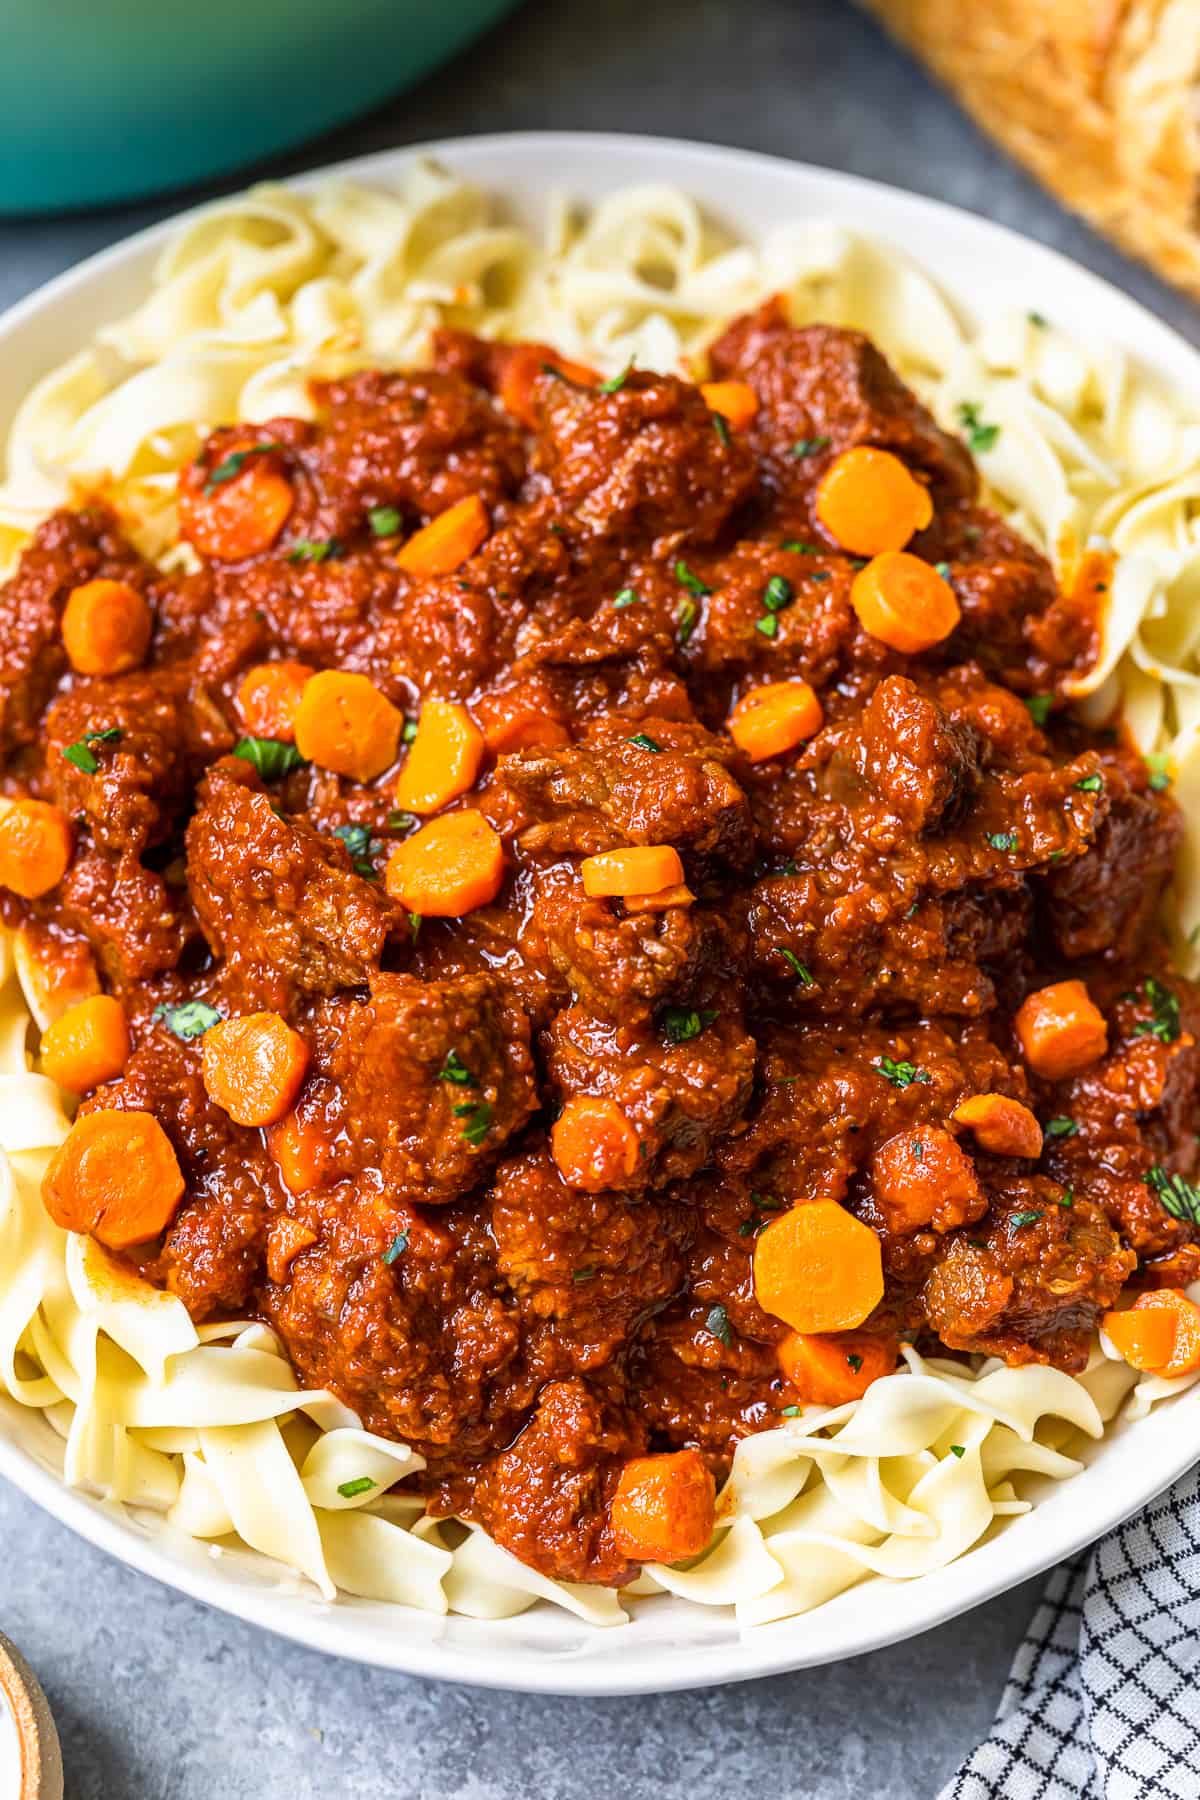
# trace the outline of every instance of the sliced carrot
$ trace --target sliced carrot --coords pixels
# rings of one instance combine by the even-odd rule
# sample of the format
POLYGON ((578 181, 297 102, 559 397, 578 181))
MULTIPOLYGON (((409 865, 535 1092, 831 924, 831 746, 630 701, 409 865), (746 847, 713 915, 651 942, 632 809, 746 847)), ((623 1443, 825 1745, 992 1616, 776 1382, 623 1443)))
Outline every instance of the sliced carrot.
POLYGON ((317 1233, 289 1215, 280 1214, 273 1219, 268 1229, 267 1240, 267 1272, 269 1280, 276 1285, 282 1285, 288 1278, 291 1263, 302 1250, 317 1242, 317 1233))
POLYGON ((73 849, 73 831, 66 814, 57 806, 31 799, 19 799, 0 809, 0 885, 27 899, 37 898, 49 891, 61 881, 70 863, 73 849))
POLYGON ((82 1094, 122 1074, 130 1052, 130 1037, 123 1007, 114 997, 100 993, 84 999, 67 1009, 47 1028, 40 1043, 41 1071, 51 1080, 72 1093, 82 1094))
POLYGON ((631 1459, 622 1470, 612 1502, 611 1517, 617 1548, 630 1560, 672 1563, 701 1554, 711 1539, 715 1524, 715 1481, 699 1452, 691 1448, 677 1452, 631 1459))
POLYGON ((487 510, 479 495, 471 495, 447 509, 409 539, 397 556, 398 565, 413 577, 436 577, 451 574, 475 552, 488 536, 491 527, 487 510))
POLYGON ((300 661, 281 660, 254 666, 247 672, 238 689, 237 702, 240 717, 247 734, 284 742, 294 741, 296 717, 305 687, 316 671, 300 661))
POLYGON ((331 670, 314 675, 305 683, 294 719, 295 743, 301 755, 313 763, 359 782, 372 781, 395 761, 403 719, 400 713, 364 674, 331 670))
POLYGON ((622 896, 625 912, 632 915, 652 911, 659 911, 672 906, 689 906, 695 903, 695 895, 686 885, 676 884, 654 893, 622 896))
POLYGON ((858 555, 874 556, 882 552, 902 550, 914 534, 930 525, 934 508, 927 488, 915 478, 901 459, 888 451, 860 445, 838 455, 822 477, 815 500, 816 517, 841 548, 858 555))
POLYGON ((189 466, 180 478, 179 513, 181 532, 201 554, 218 561, 236 561, 265 552, 275 543, 294 507, 294 492, 269 444, 264 447, 260 440, 250 439, 243 443, 223 446, 219 459, 210 467, 207 460, 189 466))
POLYGON ((467 792, 474 784, 484 757, 485 739, 464 705, 431 698, 423 703, 417 729, 395 787, 396 804, 403 810, 422 815, 434 814, 456 797, 467 792))
POLYGON ((82 674, 108 676, 128 671, 142 664, 149 644, 153 622, 150 608, 142 593, 126 582, 98 578, 71 590, 60 622, 64 645, 73 670, 82 674))
POLYGON ((333 1168, 333 1148, 328 1138, 314 1123, 304 1120, 294 1112, 281 1119, 268 1133, 268 1146, 284 1184, 292 1194, 303 1194, 319 1186, 332 1176, 333 1168))
POLYGON ((735 707, 728 720, 729 735, 751 762, 756 763, 787 752, 819 731, 823 723, 823 709, 812 687, 802 679, 762 684, 747 693, 735 707))
POLYGON ((720 415, 736 430, 742 430, 752 421, 758 410, 758 399, 754 389, 744 382, 732 380, 700 384, 700 392, 709 410, 720 415))
POLYGON ((49 1215, 63 1230, 91 1234, 108 1247, 119 1250, 156 1238, 169 1224, 184 1193, 184 1181, 172 1144, 152 1113, 101 1109, 80 1115, 51 1161, 42 1183, 42 1200, 49 1215))
POLYGON ((304 1040, 277 1013, 266 1011, 220 1021, 204 1034, 202 1045, 202 1078, 209 1097, 239 1125, 259 1127, 276 1122, 291 1108, 307 1071, 310 1053, 304 1040))
POLYGON ((873 1198, 883 1215, 889 1231, 902 1237, 931 1227, 942 1232, 956 1228, 983 1211, 984 1199, 973 1161, 949 1131, 940 1127, 924 1125, 896 1133, 879 1147, 869 1163, 873 1198))
POLYGON ((1030 1109, 1015 1099, 995 1092, 969 1097, 954 1110, 952 1117, 956 1123, 971 1130, 978 1144, 984 1149, 996 1155, 1033 1159, 1041 1155, 1043 1140, 1042 1128, 1030 1109))
POLYGON ((1180 1289, 1162 1288, 1142 1295, 1130 1310, 1106 1313, 1102 1322, 1105 1333, 1127 1362, 1141 1371, 1173 1379, 1200 1371, 1200 1308, 1180 1289))
POLYGON ((801 1332, 826 1332, 852 1329, 862 1324, 884 1296, 880 1240, 876 1233, 835 1201, 826 1199, 802 1203, 776 1218, 757 1235, 754 1253, 754 1284, 756 1297, 762 1308, 801 1332))
POLYGON ((640 1157, 638 1137, 621 1108, 612 1100, 582 1093, 569 1098, 551 1129, 551 1153, 562 1179, 569 1186, 589 1192, 598 1192, 622 1186, 637 1170, 640 1157))
POLYGON ((491 903, 498 893, 504 878, 504 856, 501 838, 480 812, 466 808, 435 819, 401 842, 391 854, 384 874, 388 894, 414 915, 436 917, 458 917, 491 903))
POLYGON ((555 373, 578 386, 593 387, 599 382, 600 376, 591 368, 563 357, 546 345, 533 342, 514 346, 505 359, 499 383, 499 397, 509 413, 530 429, 535 429, 539 421, 534 400, 535 384, 539 376, 546 373, 555 373))
POLYGON ((1103 1016, 1093 1002, 1083 981, 1075 979, 1052 984, 1029 995, 1019 1009, 1013 1022, 1026 1064, 1037 1074, 1048 1080, 1059 1080, 1077 1074, 1103 1056, 1107 1048, 1107 1027, 1103 1016))
POLYGON ((684 869, 678 854, 671 846, 654 845, 635 847, 596 854, 585 858, 580 866, 585 893, 590 897, 622 897, 660 894, 663 890, 684 884, 684 869))
POLYGON ((893 1372, 897 1364, 899 1341, 897 1336, 851 1331, 828 1334, 789 1332, 777 1348, 778 1363, 784 1376, 803 1402, 834 1406, 859 1398, 874 1381, 893 1372))
POLYGON ((855 577, 851 589, 851 603, 863 629, 871 636, 906 654, 919 653, 941 642, 953 632, 962 615, 952 587, 931 564, 900 550, 877 554, 855 577))

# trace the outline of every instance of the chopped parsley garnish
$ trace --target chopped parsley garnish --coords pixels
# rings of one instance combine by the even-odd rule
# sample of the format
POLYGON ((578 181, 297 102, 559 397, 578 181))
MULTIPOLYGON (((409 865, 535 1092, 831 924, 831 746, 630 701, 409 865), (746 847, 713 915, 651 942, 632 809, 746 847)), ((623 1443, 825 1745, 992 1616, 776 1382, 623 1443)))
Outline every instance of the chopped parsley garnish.
POLYGON ((802 459, 818 453, 828 448, 831 443, 831 438, 827 435, 817 435, 812 437, 800 439, 792 446, 790 454, 793 458, 802 459))
POLYGON ((935 571, 943 580, 948 580, 950 576, 950 566, 948 562, 944 561, 940 561, 934 565, 935 571))
POLYGON ((598 384, 597 392, 608 395, 618 392, 625 384, 634 367, 634 358, 630 359, 620 373, 598 384))
POLYGON ((583 1283, 594 1279, 597 1273, 595 1265, 586 1265, 572 1272, 572 1283, 583 1283))
POLYGON ((695 595, 702 597, 711 593, 712 589, 682 560, 676 560, 674 567, 674 573, 677 580, 695 595))
POLYGON ((1048 325, 1048 320, 1039 312, 1030 309, 1027 315, 1029 322, 1036 327, 1040 329, 1045 329, 1048 325))
POLYGON ((755 629, 764 636, 770 639, 774 639, 778 633, 779 623, 777 616, 773 614, 767 614, 755 621, 755 629))
POLYGON ((696 1038, 717 1019, 718 1014, 715 1009, 689 1009, 668 1006, 662 1012, 659 1023, 662 1034, 668 1045, 678 1045, 696 1038))
POLYGON ((376 1485, 374 1480, 364 1476, 344 1482, 338 1485, 337 1491, 340 1496, 347 1499, 352 1499, 373 1489, 376 1485))
POLYGON ((1095 793, 1100 792, 1104 786, 1103 776, 1097 772, 1080 780, 1073 784, 1075 789, 1082 792, 1095 793))
POLYGON ((738 1235, 743 1237, 751 1235, 761 1228, 767 1221, 762 1215, 787 1210, 787 1203, 756 1191, 752 1191, 750 1197, 755 1213, 742 1221, 738 1228, 738 1235))
POLYGON ((899 1089, 904 1089, 915 1082, 926 1084, 931 1083, 931 1075, 907 1060, 896 1061, 884 1055, 874 1066, 891 1084, 899 1089))
POLYGON ((401 1232, 394 1237, 389 1247, 382 1257, 382 1261, 389 1266, 393 1265, 408 1248, 409 1240, 407 1232, 401 1232))
POLYGON ((949 1447, 951 1454, 960 1459, 964 1457, 965 1453, 965 1446, 954 1444, 949 1447))
POLYGON ((456 1049, 451 1048, 447 1053, 437 1077, 438 1080, 461 1086, 475 1087, 479 1085, 476 1077, 463 1062, 456 1049))
POLYGON ((709 1311, 706 1318, 706 1329, 725 1346, 729 1347, 732 1342, 732 1332, 726 1307, 721 1304, 716 1304, 709 1311))
POLYGON ((1000 433, 1000 425, 981 421, 979 414, 979 402, 962 402, 956 411, 970 450, 977 455, 993 448, 1000 433))
POLYGON ((1079 1130, 1078 1124, 1071 1118, 1067 1116, 1055 1116, 1046 1121, 1044 1128, 1044 1133, 1047 1137, 1056 1138, 1063 1138, 1077 1135, 1079 1130))
POLYGON ((846 1356, 846 1361, 850 1369, 856 1373, 863 1367, 863 1360, 862 1356, 855 1353, 848 1353, 846 1356))
POLYGON ((660 752, 662 748, 660 744, 646 733, 641 732, 630 736, 627 740, 630 744, 645 750, 653 752, 660 752))
POLYGON ((412 939, 414 946, 417 941, 420 933, 423 921, 423 915, 411 911, 408 915, 412 939))
POLYGON ((86 774, 95 774, 101 765, 91 746, 95 744, 118 742, 123 733, 117 726, 87 732, 79 739, 62 749, 61 754, 66 760, 86 774))
POLYGON ((1145 1176, 1145 1183, 1157 1197, 1164 1210, 1173 1217, 1200 1226, 1200 1191, 1182 1175, 1172 1174, 1158 1164, 1152 1166, 1145 1176))
POLYGON ((782 575, 774 574, 769 579, 763 592, 762 603, 768 613, 778 613, 792 604, 795 596, 791 583, 782 575))
POLYGON ((678 638, 681 645, 686 646, 693 634, 698 618, 698 608, 695 600, 688 598, 681 603, 678 614, 678 638))
POLYGON ((204 1001, 194 1000, 174 1005, 163 1003, 156 1007, 153 1014, 154 1019, 161 1020, 174 1035, 183 1040, 189 1040, 199 1037, 221 1021, 223 1014, 204 1001))
POLYGON ((802 1410, 800 1406, 796 1404, 792 1404, 781 1408, 780 1416, 791 1418, 800 1416, 802 1410))
POLYGON ((331 538, 326 540, 298 540, 288 553, 288 562, 297 563, 305 562, 317 564, 342 555, 342 547, 337 539, 331 538))
POLYGON ((723 447, 728 448, 731 440, 727 422, 723 416, 717 411, 712 411, 710 415, 714 430, 723 447))
POLYGON ((368 510, 368 520, 372 533, 378 537, 390 537, 399 533, 402 521, 399 510, 390 506, 380 506, 368 510))
POLYGON ((1152 752, 1145 759, 1149 772, 1148 785, 1153 792, 1162 792, 1170 787, 1172 779, 1169 756, 1163 752, 1152 752))
POLYGON ((1177 996, 1152 976, 1144 984, 1145 995, 1153 1010, 1153 1019, 1140 1021, 1134 1025, 1131 1036, 1153 1036, 1164 1044, 1175 1042, 1181 1035, 1180 1003, 1177 996))
POLYGON ((240 739, 236 745, 233 754, 251 765, 268 785, 279 780, 296 769, 304 765, 305 761, 293 743, 266 738, 247 736, 240 739))
POLYGON ((406 718, 401 730, 401 740, 406 745, 411 745, 417 736, 418 730, 418 722, 414 719, 406 718))
POLYGON ((783 551, 798 554, 812 556, 823 554, 822 546, 799 540, 785 540, 780 546, 783 551))
POLYGON ((1037 694, 1026 697, 1024 703, 1034 723, 1040 728, 1044 728, 1049 719, 1053 703, 1053 696, 1044 694, 1037 694))
POLYGON ((1074 1203, 1074 1190, 1072 1186, 1065 1186, 1058 1201, 1059 1206, 1063 1208, 1068 1209, 1072 1207, 1074 1203))
POLYGON ((1014 1212, 1009 1219, 1013 1229, 1022 1229, 1031 1225, 1043 1218, 1044 1214, 1042 1209, 1014 1212))
POLYGON ((1001 852, 1014 852, 1018 846, 1018 834, 1014 831, 989 833, 987 840, 991 847, 1001 852))
POLYGON ((618 592, 614 599, 613 603, 614 609, 621 610, 639 602, 640 596, 632 587, 625 587, 618 592))
POLYGON ((455 1116, 463 1119, 462 1138, 474 1147, 481 1145, 491 1126, 493 1117, 493 1107, 485 1101, 457 1105, 453 1110, 455 1116))
POLYGON ((263 441, 245 449, 232 452, 212 469, 204 483, 204 492, 207 496, 217 487, 238 476, 251 456, 267 453, 281 449, 281 445, 272 441, 263 441))
POLYGON ((386 828, 390 831, 410 831, 416 827, 419 822, 417 816, 409 812, 394 810, 388 813, 386 820, 386 828))
POLYGON ((793 970, 802 986, 808 987, 815 985, 814 980, 808 968, 790 948, 782 947, 781 953, 785 960, 793 970))
POLYGON ((345 846, 350 856, 355 871, 368 878, 374 878, 375 869, 370 857, 371 833, 366 826, 356 823, 342 825, 336 828, 334 834, 345 846))

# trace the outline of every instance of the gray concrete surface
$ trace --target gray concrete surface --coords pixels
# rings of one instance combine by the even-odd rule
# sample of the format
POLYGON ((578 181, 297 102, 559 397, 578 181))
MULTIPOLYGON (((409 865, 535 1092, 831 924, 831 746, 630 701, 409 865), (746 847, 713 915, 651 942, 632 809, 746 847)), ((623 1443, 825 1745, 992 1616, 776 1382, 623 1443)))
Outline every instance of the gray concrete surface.
MULTIPOLYGON (((367 1800, 600 1800, 735 1800, 764 1794, 827 1800, 927 1800, 986 1726, 1035 1594, 1028 1586, 908 1645, 833 1668, 719 1690, 608 1702, 575 1702, 454 1689, 358 1669, 285 1645, 128 1573, 0 1486, 0 1622, 39 1670, 63 1731, 70 1800, 367 1800)), ((1197 340, 1200 314, 1064 214, 983 138, 871 25, 836 0, 531 0, 514 19, 413 94, 278 165, 280 170, 441 135, 523 128, 616 129, 678 135, 774 152, 882 179, 959 203, 1049 242, 1129 289, 1197 340)), ((175 201, 69 219, 0 223, 0 305, 179 203, 175 201)))

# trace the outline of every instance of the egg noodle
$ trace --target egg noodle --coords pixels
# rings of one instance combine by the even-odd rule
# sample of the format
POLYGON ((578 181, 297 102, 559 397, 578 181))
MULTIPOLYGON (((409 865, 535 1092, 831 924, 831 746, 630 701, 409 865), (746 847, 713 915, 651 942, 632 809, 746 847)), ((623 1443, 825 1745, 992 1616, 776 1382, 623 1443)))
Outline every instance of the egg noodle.
MULTIPOLYGON (((995 504, 1068 575, 1081 547, 1100 538, 1118 554, 1101 657, 1075 696, 1094 718, 1122 706, 1138 745, 1173 782, 1190 822, 1171 905, 1179 960, 1188 967, 1200 926, 1200 427, 1117 350, 1087 347, 1038 314, 995 317, 969 330, 929 278, 899 258, 828 222, 785 224, 754 246, 720 240, 685 193, 653 184, 615 192, 582 218, 563 200, 551 202, 542 238, 504 221, 485 195, 429 164, 416 164, 398 193, 339 183, 311 195, 265 186, 194 216, 166 246, 144 304, 35 386, 13 422, 0 501, 0 557, 9 564, 46 512, 85 493, 105 496, 142 552, 178 564, 174 512, 176 474, 217 424, 310 414, 309 377, 421 361, 432 326, 446 321, 489 336, 538 338, 611 374, 627 365, 700 374, 706 345, 729 317, 780 291, 797 321, 824 320, 865 329, 946 425, 966 432, 995 504)), ((1135 1417, 1196 1379, 1139 1378, 1100 1341, 1085 1373, 904 1356, 906 1368, 837 1409, 808 1408, 737 1447, 711 1547, 688 1567, 650 1566, 625 1592, 551 1582, 472 1528, 428 1519, 403 1480, 424 1465, 408 1447, 373 1436, 329 1393, 300 1391, 274 1333, 253 1321, 194 1326, 180 1300, 131 1276, 94 1241, 61 1232, 40 1203, 41 1175, 68 1128, 67 1098, 31 1065, 30 1048, 56 1009, 19 937, 0 938, 0 1390, 52 1426, 65 1481, 219 1546, 244 1545, 301 1574, 328 1600, 341 1591, 439 1612, 500 1619, 546 1599, 595 1625, 616 1625, 661 1590, 757 1624, 806 1611, 869 1575, 912 1579, 949 1563, 1007 1516, 1029 1510, 1021 1476, 1068 1477, 1082 1466, 1073 1452, 1124 1408, 1135 1417)))

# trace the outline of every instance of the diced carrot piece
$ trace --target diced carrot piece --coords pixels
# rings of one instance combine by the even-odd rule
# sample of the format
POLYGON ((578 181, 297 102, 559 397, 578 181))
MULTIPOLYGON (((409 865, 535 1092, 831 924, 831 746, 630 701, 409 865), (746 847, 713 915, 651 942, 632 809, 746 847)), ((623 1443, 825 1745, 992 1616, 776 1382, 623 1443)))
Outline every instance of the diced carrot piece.
POLYGON ((483 758, 486 741, 464 705, 430 698, 422 706, 416 735, 411 744, 395 788, 396 803, 401 809, 421 815, 432 814, 474 786, 483 758))
POLYGON ((400 567, 415 577, 437 577, 451 574, 475 552, 489 535, 490 523, 486 507, 479 495, 471 495, 450 507, 413 535, 398 553, 397 560, 400 567))
POLYGON ((1043 1143, 1042 1127, 1030 1109, 1015 1099, 995 1092, 968 1097, 954 1110, 952 1117, 955 1122, 971 1130, 979 1146, 995 1155, 1034 1159, 1040 1156, 1043 1143))
POLYGON ((1106 1335, 1128 1363, 1140 1371, 1174 1379, 1200 1370, 1200 1308, 1180 1289, 1162 1288, 1142 1295, 1130 1310, 1108 1312, 1101 1321, 1106 1335))
POLYGON ((834 1200, 821 1199, 801 1204, 772 1220, 756 1237, 754 1255, 754 1295, 764 1309, 799 1331, 820 1333, 852 1329, 862 1324, 882 1299, 884 1290, 880 1241, 875 1232, 834 1200))
POLYGON ((659 911, 671 906, 689 906, 695 903, 695 894, 685 885, 677 884, 650 894, 622 896, 622 903, 627 914, 636 914, 651 911, 659 911))
POLYGON ((728 720, 729 735, 751 762, 757 763, 787 752, 819 731, 823 723, 823 709, 812 687, 802 679, 762 684, 749 691, 734 708, 728 720))
POLYGON ((110 676, 131 670, 142 663, 151 637, 153 621, 149 605, 141 592, 126 582, 100 578, 74 588, 68 597, 61 624, 64 646, 73 670, 82 674, 110 676))
POLYGON ((855 576, 851 589, 851 603, 863 629, 871 636, 906 654, 915 654, 930 648, 948 637, 959 623, 961 612, 952 587, 931 564, 900 550, 878 554, 855 576))
POLYGON ((622 897, 660 894, 663 890, 684 884, 684 869, 678 854, 671 846, 653 845, 616 850, 586 857, 580 866, 585 893, 590 897, 622 897))
POLYGON ((302 1250, 317 1242, 317 1233, 288 1214, 279 1214, 272 1219, 267 1236, 267 1272, 269 1280, 276 1285, 282 1285, 288 1278, 291 1263, 302 1250))
POLYGON ((613 1497, 611 1516, 617 1546, 630 1560, 674 1563, 700 1554, 710 1542, 715 1525, 715 1480, 698 1451, 687 1450, 632 1459, 624 1465, 613 1497))
POLYGON ((296 746, 303 758, 361 783, 373 780, 395 761, 403 719, 400 713, 364 674, 331 670, 313 675, 304 686, 294 720, 296 746))
POLYGON ((386 891, 413 915, 436 917, 460 917, 495 900, 504 879, 503 841, 480 812, 465 808, 436 818, 399 844, 391 854, 385 872, 386 891))
POLYGON ((817 491, 815 509, 818 520, 841 548, 857 555, 870 556, 903 549, 915 533, 930 525, 934 507, 928 490, 898 457, 888 451, 860 445, 838 455, 824 474, 817 491))
POLYGON ((535 384, 539 376, 552 371, 579 386, 594 387, 600 378, 593 369, 565 358, 544 344, 532 342, 513 346, 504 361, 499 384, 499 396, 507 411, 529 429, 537 428, 538 417, 534 401, 535 384))
POLYGON ((238 1125, 259 1127, 276 1122, 291 1108, 307 1071, 310 1053, 304 1040, 277 1013, 266 1011, 223 1020, 205 1032, 202 1044, 202 1076, 206 1092, 238 1125))
POLYGON ((285 1117, 269 1131, 267 1142, 283 1183, 291 1193, 301 1195, 315 1188, 332 1178, 334 1160, 333 1149, 327 1136, 313 1123, 293 1112, 285 1117))
POLYGON ((551 1129, 551 1153, 561 1176, 566 1185, 593 1193, 623 1186, 638 1168, 640 1153, 637 1135, 620 1107, 610 1099, 580 1093, 569 1098, 551 1129))
POLYGON ((752 421, 758 410, 758 398, 753 388, 745 382, 734 380, 701 383, 700 392, 709 410, 722 416, 734 430, 742 430, 752 421))
POLYGON ((40 1043, 41 1071, 51 1080, 72 1093, 83 1094, 102 1083, 117 1078, 123 1071, 131 1049, 125 1012, 116 998, 102 993, 86 998, 69 1008, 47 1028, 40 1043))
POLYGON ((226 445, 211 467, 207 459, 186 468, 181 477, 179 500, 180 531, 202 555, 218 561, 237 561, 265 552, 275 543, 294 507, 293 487, 282 472, 272 446, 263 447, 259 439, 248 439, 242 444, 226 445))
POLYGON ((247 672, 238 689, 237 702, 240 717, 247 734, 284 742, 294 741, 296 717, 305 687, 316 671, 300 661, 281 660, 254 666, 247 672))
POLYGON ((1107 1047, 1107 1026, 1104 1018, 1091 999, 1084 981, 1072 979, 1047 986, 1030 994, 1019 1008, 1013 1024, 1026 1063, 1037 1074, 1052 1082, 1078 1074, 1105 1054, 1107 1047))
POLYGON ((884 1217, 889 1233, 906 1237, 931 1227, 940 1232, 955 1229, 984 1210, 985 1202, 973 1161, 951 1134, 940 1127, 924 1125, 897 1133, 878 1148, 869 1164, 873 1199, 884 1217))
POLYGON ((0 809, 0 885, 27 899, 37 898, 48 892, 62 880, 70 863, 73 849, 73 832, 66 814, 57 806, 31 799, 18 799, 0 809))
POLYGON ((875 1380, 893 1373, 898 1359, 898 1337, 851 1331, 829 1334, 792 1332, 778 1345, 777 1356, 781 1372, 803 1402, 835 1407, 861 1397, 875 1380))
POLYGON ((103 1109, 81 1114, 51 1161, 42 1184, 42 1200, 51 1219, 65 1230, 90 1234, 112 1249, 121 1250, 157 1237, 169 1226, 184 1192, 184 1181, 172 1144, 154 1116, 147 1112, 103 1109))

